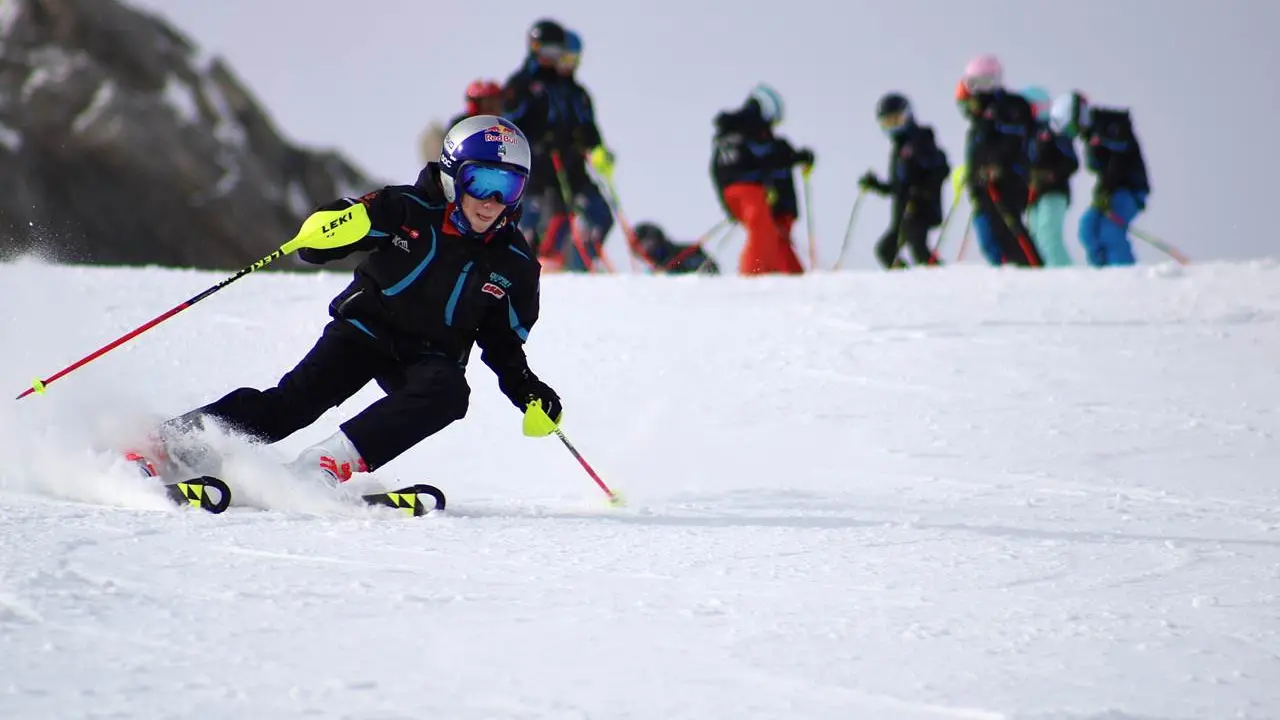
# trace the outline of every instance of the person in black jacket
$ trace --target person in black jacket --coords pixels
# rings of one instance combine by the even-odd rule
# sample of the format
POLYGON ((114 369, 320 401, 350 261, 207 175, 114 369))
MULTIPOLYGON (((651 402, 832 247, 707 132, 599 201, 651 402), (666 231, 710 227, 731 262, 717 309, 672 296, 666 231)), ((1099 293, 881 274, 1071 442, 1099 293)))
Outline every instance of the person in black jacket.
POLYGON ((589 93, 573 78, 581 50, 581 39, 556 21, 543 19, 534 24, 528 35, 528 54, 522 67, 509 78, 504 88, 504 116, 526 130, 533 147, 535 170, 530 182, 529 197, 521 227, 544 261, 556 269, 593 270, 605 238, 613 223, 612 212, 585 169, 586 155, 602 145, 589 93))
POLYGON ((359 242, 331 250, 302 249, 298 254, 309 263, 322 263, 366 251, 353 280, 329 305, 331 319, 313 349, 273 387, 265 390, 243 387, 160 426, 148 451, 130 455, 149 476, 182 470, 217 475, 217 461, 194 435, 210 422, 263 443, 277 443, 307 426, 375 380, 387 395, 342 423, 337 433, 303 451, 289 467, 297 474, 345 483, 356 472, 374 471, 466 414, 470 391, 464 374, 474 344, 481 348, 481 360, 495 372, 500 389, 517 408, 528 410, 533 402, 558 424, 562 406, 557 394, 530 370, 523 347, 539 313, 540 267, 516 226, 530 168, 529 144, 519 129, 495 116, 477 116, 463 121, 446 134, 439 162, 427 164, 414 185, 388 186, 357 199, 343 198, 320 209, 330 210, 362 205, 372 229, 359 242))
POLYGON ((1133 265, 1136 261, 1128 235, 1129 225, 1146 207, 1152 190, 1142 150, 1128 109, 1093 107, 1083 95, 1077 91, 1058 98, 1052 110, 1054 124, 1068 137, 1080 137, 1085 151, 1085 166, 1096 177, 1091 205, 1080 217, 1079 237, 1091 266, 1133 265))
POLYGON ((779 176, 790 176, 796 165, 812 166, 815 154, 807 148, 795 150, 774 132, 774 127, 782 121, 783 107, 781 96, 769 86, 758 83, 740 108, 718 113, 714 119, 713 153, 710 170, 715 190, 725 212, 746 229, 747 239, 739 263, 739 273, 746 275, 775 273, 802 274, 804 270, 794 250, 789 224, 779 223, 779 214, 770 203, 771 190, 777 197, 779 176))
POLYGON ((1003 67, 995 56, 983 55, 972 60, 966 68, 963 80, 965 114, 971 121, 966 137, 966 166, 974 229, 984 256, 993 265, 1011 263, 1023 266, 1041 267, 1043 263, 1021 218, 1026 208, 1029 189, 1029 144, 1034 128, 1034 115, 1030 105, 1022 96, 1004 89, 1003 67))
POLYGON ((550 234, 558 237, 558 229, 551 226, 554 213, 563 206, 563 195, 558 181, 553 154, 567 129, 564 122, 562 104, 553 95, 560 79, 556 64, 566 51, 567 31, 559 22, 545 18, 531 25, 526 38, 527 52, 522 66, 509 76, 503 86, 503 116, 523 130, 530 142, 533 164, 519 226, 538 256, 551 262, 550 267, 557 270, 558 262, 551 257, 559 250, 546 240, 548 228, 556 232, 550 234))
POLYGON ((861 187, 893 198, 890 226, 877 244, 875 251, 878 260, 887 270, 907 267, 898 255, 904 246, 909 247, 916 265, 938 264, 927 246, 928 231, 940 225, 943 218, 941 188, 950 173, 950 168, 945 152, 938 148, 932 127, 917 123, 908 99, 899 93, 888 93, 879 100, 876 113, 879 124, 892 142, 888 179, 882 181, 870 170, 858 181, 861 187))
POLYGON ((562 167, 561 194, 555 204, 557 214, 565 216, 558 238, 548 233, 548 243, 560 249, 564 269, 579 272, 592 269, 599 260, 605 239, 613 226, 613 212, 600 189, 586 169, 589 160, 603 176, 611 175, 614 156, 604 146, 590 93, 575 77, 580 64, 583 47, 581 38, 575 31, 566 29, 564 53, 557 60, 556 67, 561 79, 551 94, 552 101, 563 103, 564 132, 557 148, 562 167), (570 205, 566 211, 564 196, 567 192, 570 205), (585 257, 578 247, 579 242, 586 251, 585 257))

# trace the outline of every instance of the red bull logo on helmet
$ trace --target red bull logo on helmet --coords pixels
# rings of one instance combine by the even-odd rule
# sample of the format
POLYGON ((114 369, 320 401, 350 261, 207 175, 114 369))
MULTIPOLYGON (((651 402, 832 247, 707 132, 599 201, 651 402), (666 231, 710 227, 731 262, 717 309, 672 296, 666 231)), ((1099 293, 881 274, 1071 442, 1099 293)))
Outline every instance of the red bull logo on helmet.
POLYGON ((513 129, 502 124, 498 124, 484 129, 484 140, 487 142, 499 142, 503 143, 514 144, 518 142, 518 138, 513 129))

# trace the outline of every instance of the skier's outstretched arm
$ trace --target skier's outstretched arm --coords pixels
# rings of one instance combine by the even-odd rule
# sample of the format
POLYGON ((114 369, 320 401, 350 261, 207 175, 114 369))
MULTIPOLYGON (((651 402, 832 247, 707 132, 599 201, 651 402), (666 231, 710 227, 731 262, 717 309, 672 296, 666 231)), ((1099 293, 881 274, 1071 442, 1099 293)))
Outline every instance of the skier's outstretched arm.
POLYGON ((298 255, 303 261, 313 264, 322 264, 344 258, 355 252, 375 250, 401 226, 405 216, 401 189, 393 186, 388 186, 355 199, 344 197, 318 207, 316 212, 339 210, 358 204, 364 204, 371 223, 371 231, 356 242, 339 247, 326 249, 304 248, 299 250, 298 255))

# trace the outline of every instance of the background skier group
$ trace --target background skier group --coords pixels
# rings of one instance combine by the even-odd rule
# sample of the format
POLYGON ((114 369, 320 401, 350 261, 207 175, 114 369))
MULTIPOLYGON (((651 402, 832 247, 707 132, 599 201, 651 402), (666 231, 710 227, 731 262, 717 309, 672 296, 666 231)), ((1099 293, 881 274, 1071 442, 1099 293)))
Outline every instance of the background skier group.
MULTIPOLYGON (((962 164, 953 168, 930 126, 920 123, 903 93, 888 93, 877 102, 876 118, 892 144, 888 172, 883 178, 868 170, 861 178, 850 226, 866 192, 891 199, 891 221, 875 247, 875 257, 884 268, 905 268, 904 249, 916 265, 940 265, 936 246, 931 251, 928 239, 932 230, 945 230, 965 194, 972 210, 969 222, 985 259, 993 265, 1060 266, 1072 264, 1064 240, 1065 214, 1071 202, 1070 180, 1083 165, 1074 143, 1082 142, 1084 167, 1096 176, 1092 197, 1077 230, 1088 264, 1097 266, 1134 264, 1128 226, 1146 205, 1151 190, 1140 145, 1128 109, 1093 107, 1078 90, 1053 99, 1043 88, 1007 89, 1000 60, 983 54, 968 63, 956 87, 955 102, 968 123, 962 164), (943 213, 943 187, 950 176, 953 190, 950 208, 943 213)), ((501 85, 492 80, 476 80, 466 89, 466 109, 448 125, 475 114, 497 114, 519 125, 531 142, 534 162, 520 227, 547 270, 587 271, 609 267, 601 246, 614 224, 612 177, 614 157, 603 142, 589 92, 575 79, 583 48, 580 35, 552 20, 540 20, 529 29, 526 61, 501 85)), ((710 174, 728 221, 745 229, 746 241, 737 266, 740 274, 804 273, 791 233, 800 209, 793 175, 798 167, 806 180, 816 158, 812 148, 796 148, 776 130, 785 117, 782 97, 772 87, 757 84, 740 107, 716 114, 710 174)), ((632 228, 619 216, 630 251, 657 272, 719 271, 702 246, 713 233, 688 246, 672 242, 658 224, 646 221, 632 228)), ((439 155, 439 126, 423 140, 426 159, 439 155)))

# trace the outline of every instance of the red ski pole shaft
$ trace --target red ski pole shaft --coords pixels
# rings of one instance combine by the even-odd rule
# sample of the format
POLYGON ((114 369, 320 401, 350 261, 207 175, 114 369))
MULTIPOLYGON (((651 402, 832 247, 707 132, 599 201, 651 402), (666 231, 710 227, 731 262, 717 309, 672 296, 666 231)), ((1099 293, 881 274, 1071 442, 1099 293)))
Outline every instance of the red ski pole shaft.
POLYGON ((121 345, 147 331, 243 277, 263 267, 284 255, 282 248, 263 258, 160 315, 57 372, 47 378, 35 380, 31 386, 18 395, 16 399, 21 399, 33 393, 42 393, 47 385, 85 365, 121 345))
POLYGON ((987 188, 993 203, 1001 216, 1007 230, 1014 236, 1026 258, 1030 267, 1037 268, 1041 267, 1041 263, 1038 258, 1038 253, 1024 231, 1024 228, 1018 218, 1012 215, 1003 202, 1001 195, 995 185, 994 181, 988 181, 987 188))
POLYGON ((680 264, 684 260, 693 255, 693 253, 703 248, 704 244, 711 238, 713 234, 723 229, 731 221, 727 218, 722 220, 701 236, 692 244, 683 249, 672 258, 664 265, 665 269, 671 270, 677 268, 680 264))
POLYGON ((560 155, 558 151, 552 151, 553 168, 556 172, 570 228, 570 236, 587 272, 594 272, 594 263, 588 252, 585 238, 583 238, 573 210, 573 194, 560 155))
POLYGON ((329 211, 318 211, 309 216, 296 236, 276 250, 166 312, 47 378, 33 381, 32 386, 18 395, 17 400, 34 393, 44 393, 45 386, 68 374, 186 309, 247 275, 300 248, 331 249, 352 244, 366 236, 371 228, 371 222, 363 205, 356 203, 351 206, 329 211))
POLYGON ((585 459, 577 450, 562 431, 557 427, 554 432, 569 451, 599 487, 603 490, 613 503, 618 503, 620 499, 604 482, 585 459))

